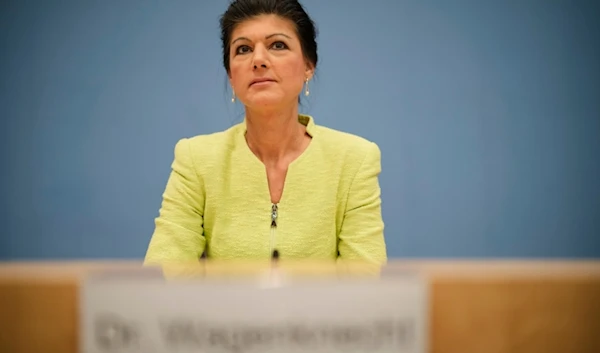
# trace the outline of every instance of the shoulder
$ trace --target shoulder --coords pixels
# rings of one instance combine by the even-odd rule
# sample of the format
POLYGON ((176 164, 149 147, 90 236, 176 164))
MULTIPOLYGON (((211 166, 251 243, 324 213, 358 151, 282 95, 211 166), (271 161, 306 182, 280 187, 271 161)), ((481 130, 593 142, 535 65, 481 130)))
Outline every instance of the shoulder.
POLYGON ((371 141, 364 137, 350 133, 319 125, 316 128, 321 144, 323 152, 324 153, 342 161, 345 165, 351 169, 357 169, 366 164, 379 168, 381 153, 379 146, 375 142, 371 141))
POLYGON ((223 131, 220 131, 208 134, 195 135, 184 139, 194 151, 214 151, 225 148, 232 147, 242 127, 242 124, 237 124, 223 131))
POLYGON ((211 161, 216 161, 221 160, 235 148, 236 138, 240 132, 241 124, 238 124, 231 127, 226 130, 207 134, 201 134, 182 138, 177 141, 175 148, 175 159, 187 159, 188 161, 197 160, 202 160, 203 165, 208 166, 211 161))

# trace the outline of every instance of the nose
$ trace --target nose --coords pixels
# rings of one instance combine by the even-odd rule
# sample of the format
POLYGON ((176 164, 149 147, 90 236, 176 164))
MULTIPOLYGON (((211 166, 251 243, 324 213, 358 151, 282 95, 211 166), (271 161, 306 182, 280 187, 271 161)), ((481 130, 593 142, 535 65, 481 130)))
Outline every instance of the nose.
POLYGON ((268 54, 266 49, 261 45, 256 46, 256 47, 253 52, 253 59, 252 61, 253 69, 256 70, 260 68, 267 69, 269 66, 268 54))

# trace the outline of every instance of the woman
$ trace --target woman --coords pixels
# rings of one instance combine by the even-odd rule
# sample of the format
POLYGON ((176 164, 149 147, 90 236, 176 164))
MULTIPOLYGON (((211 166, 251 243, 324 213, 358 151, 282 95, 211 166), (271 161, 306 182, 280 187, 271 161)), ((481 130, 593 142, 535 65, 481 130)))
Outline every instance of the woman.
POLYGON ((380 172, 380 151, 376 144, 359 137, 320 126, 310 116, 299 114, 298 105, 300 93, 309 94, 309 84, 317 64, 316 32, 312 21, 297 0, 238 0, 232 2, 220 20, 222 35, 223 61, 234 95, 245 107, 245 121, 222 132, 183 139, 176 144, 171 172, 145 260, 147 264, 157 263, 197 261, 204 253, 208 258, 231 259, 265 259, 279 255, 283 259, 347 259, 382 264, 387 260, 384 237, 378 176, 380 172))

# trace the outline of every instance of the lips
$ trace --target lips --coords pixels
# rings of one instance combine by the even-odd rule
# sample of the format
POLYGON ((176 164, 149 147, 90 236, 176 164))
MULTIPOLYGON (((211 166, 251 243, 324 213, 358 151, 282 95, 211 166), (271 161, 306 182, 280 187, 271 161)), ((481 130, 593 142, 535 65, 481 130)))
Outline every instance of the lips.
POLYGON ((275 82, 275 80, 268 78, 258 78, 251 81, 250 86, 254 85, 254 84, 270 82, 275 82))

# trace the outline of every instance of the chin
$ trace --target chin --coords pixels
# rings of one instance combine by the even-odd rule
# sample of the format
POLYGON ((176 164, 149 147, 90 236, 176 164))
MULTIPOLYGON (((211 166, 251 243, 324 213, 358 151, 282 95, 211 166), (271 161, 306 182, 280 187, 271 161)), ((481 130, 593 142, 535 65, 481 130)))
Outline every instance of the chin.
POLYGON ((285 98, 280 95, 272 94, 260 94, 249 98, 247 102, 247 106, 254 108, 264 108, 281 106, 285 102, 285 98))

